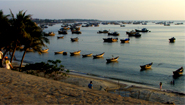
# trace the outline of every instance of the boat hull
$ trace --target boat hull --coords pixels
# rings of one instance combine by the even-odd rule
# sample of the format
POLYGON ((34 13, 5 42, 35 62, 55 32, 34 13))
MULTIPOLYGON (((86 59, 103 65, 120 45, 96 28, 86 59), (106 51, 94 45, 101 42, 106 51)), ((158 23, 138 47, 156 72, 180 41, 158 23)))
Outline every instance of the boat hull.
POLYGON ((63 54, 64 51, 58 51, 60 52, 55 52, 55 54, 63 54))
POLYGON ((95 58, 99 58, 103 57, 104 53, 100 53, 102 54, 94 55, 92 56, 95 58))
POLYGON ((150 64, 142 65, 139 67, 142 69, 151 69, 153 63, 148 63, 150 64))
POLYGON ((82 57, 91 57, 92 55, 92 53, 88 54, 83 54, 82 57))
POLYGON ((72 55, 79 55, 81 51, 80 49, 79 51, 71 52, 69 53, 72 55))
POLYGON ((109 59, 106 59, 108 63, 109 62, 116 62, 118 60, 119 56, 117 56, 117 57, 109 59))

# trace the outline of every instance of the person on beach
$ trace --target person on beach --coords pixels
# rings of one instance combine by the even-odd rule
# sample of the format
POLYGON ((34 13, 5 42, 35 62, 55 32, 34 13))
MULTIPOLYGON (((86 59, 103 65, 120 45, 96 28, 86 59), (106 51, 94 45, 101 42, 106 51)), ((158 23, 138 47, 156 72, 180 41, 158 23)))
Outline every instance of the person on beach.
POLYGON ((93 89, 92 81, 90 81, 90 83, 88 85, 89 88, 92 89, 93 89))
POLYGON ((2 60, 3 56, 3 53, 0 48, 0 67, 4 67, 2 66, 2 62, 3 58, 2 60))
POLYGON ((162 82, 160 82, 159 86, 160 84, 160 91, 162 88, 162 82))
POLYGON ((13 67, 8 59, 7 55, 5 58, 5 62, 4 62, 6 70, 7 69, 13 68, 13 67))

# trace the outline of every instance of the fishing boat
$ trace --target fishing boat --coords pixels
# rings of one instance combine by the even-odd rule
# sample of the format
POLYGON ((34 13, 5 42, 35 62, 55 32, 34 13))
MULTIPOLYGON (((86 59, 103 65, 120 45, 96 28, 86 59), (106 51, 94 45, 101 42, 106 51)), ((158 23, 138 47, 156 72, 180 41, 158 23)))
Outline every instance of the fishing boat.
POLYGON ((121 24, 120 27, 125 27, 125 25, 123 24, 121 24))
POLYGON ((99 30, 97 33, 108 33, 110 31, 106 30, 102 30, 104 31, 99 30))
POLYGON ((129 43, 130 38, 125 38, 127 39, 120 39, 121 43, 129 43))
POLYGON ((65 37, 63 36, 58 36, 57 38, 59 39, 63 39, 65 37))
POLYGON ((118 40, 118 38, 103 38, 104 42, 117 42, 118 40))
POLYGON ((81 34, 81 31, 75 30, 70 31, 73 33, 71 34, 81 34))
POLYGON ((119 56, 115 57, 113 57, 109 59, 106 59, 108 63, 109 62, 114 62, 118 60, 119 56))
POLYGON ((82 57, 91 57, 92 55, 92 53, 88 53, 90 54, 83 54, 82 57))
POLYGON ((100 54, 93 55, 94 58, 99 58, 103 57, 103 56, 105 52, 104 52, 100 54))
POLYGON ((81 51, 82 50, 77 50, 79 51, 70 52, 71 55, 79 55, 81 51))
POLYGON ((173 37, 169 39, 169 42, 175 42, 176 39, 173 37))
POLYGON ((44 36, 55 36, 55 33, 53 32, 46 33, 45 31, 44 36))
POLYGON ((59 29, 58 34, 68 34, 67 31, 68 30, 60 30, 59 29))
POLYGON ((135 29, 136 32, 151 32, 146 28, 144 28, 140 30, 139 29, 135 29))
POLYGON ((63 54, 64 51, 59 51, 57 52, 53 52, 56 54, 63 54))
POLYGON ((108 33, 108 35, 117 36, 121 35, 119 33, 115 31, 116 32, 112 32, 108 33))
POLYGON ((179 76, 183 74, 183 67, 181 67, 175 71, 173 71, 173 75, 175 76, 179 76))
POLYGON ((129 32, 131 33, 127 33, 129 37, 141 37, 141 34, 138 32, 129 32))
POLYGON ((77 37, 75 38, 71 38, 71 40, 72 42, 77 41, 78 41, 79 38, 77 37))
POLYGON ((42 49, 41 52, 44 53, 48 52, 49 49, 42 49))
POLYGON ((150 69, 153 63, 152 61, 151 63, 143 65, 140 65, 141 69, 150 69))

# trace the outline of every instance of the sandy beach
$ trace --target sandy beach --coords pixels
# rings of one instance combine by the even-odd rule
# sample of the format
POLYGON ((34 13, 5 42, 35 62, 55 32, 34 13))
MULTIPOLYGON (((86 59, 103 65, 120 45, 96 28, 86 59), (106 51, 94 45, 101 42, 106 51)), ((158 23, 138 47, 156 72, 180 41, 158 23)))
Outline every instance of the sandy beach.
POLYGON ((184 104, 185 96, 174 93, 161 91, 144 87, 140 87, 126 84, 117 84, 116 82, 91 76, 87 76, 73 73, 68 74, 69 77, 57 81, 50 78, 39 77, 34 75, 28 74, 21 72, 0 68, 0 86, 1 92, 0 99, 0 104, 134 104, 132 105, 139 104, 156 104, 156 105, 165 103, 184 104), (93 89, 87 88, 89 81, 93 81, 93 89), (121 90, 122 94, 114 94, 119 91, 117 90, 121 90))

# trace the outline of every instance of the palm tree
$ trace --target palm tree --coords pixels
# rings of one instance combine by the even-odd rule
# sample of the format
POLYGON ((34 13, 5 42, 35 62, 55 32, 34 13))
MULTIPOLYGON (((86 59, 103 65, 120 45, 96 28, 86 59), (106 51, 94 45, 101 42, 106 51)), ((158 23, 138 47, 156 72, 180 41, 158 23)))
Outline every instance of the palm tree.
POLYGON ((12 31, 11 29, 12 35, 13 40, 14 38, 13 43, 12 47, 13 45, 13 50, 10 62, 12 62, 17 46, 20 46, 21 44, 21 40, 25 38, 29 38, 31 36, 29 35, 31 34, 27 33, 26 28, 27 25, 30 21, 31 15, 26 15, 26 12, 20 11, 19 12, 16 16, 16 17, 15 19, 14 15, 10 9, 11 17, 12 17, 11 21, 12 31))
POLYGON ((29 37, 22 38, 24 39, 22 41, 21 39, 21 44, 24 45, 24 51, 21 62, 20 67, 19 71, 20 70, 22 66, 23 60, 28 49, 32 48, 33 50, 38 52, 41 53, 42 47, 48 47, 44 44, 46 43, 44 42, 49 43, 49 38, 48 40, 45 36, 44 38, 42 34, 41 28, 37 26, 34 22, 30 21, 28 25, 27 23, 27 27, 24 29, 28 32, 26 33, 29 33, 29 37))
POLYGON ((2 10, 0 10, 0 48, 4 48, 5 50, 4 54, 3 55, 3 59, 6 54, 10 49, 11 44, 12 40, 9 33, 10 33, 9 29, 10 31, 10 25, 9 18, 8 20, 9 15, 4 15, 2 10))

